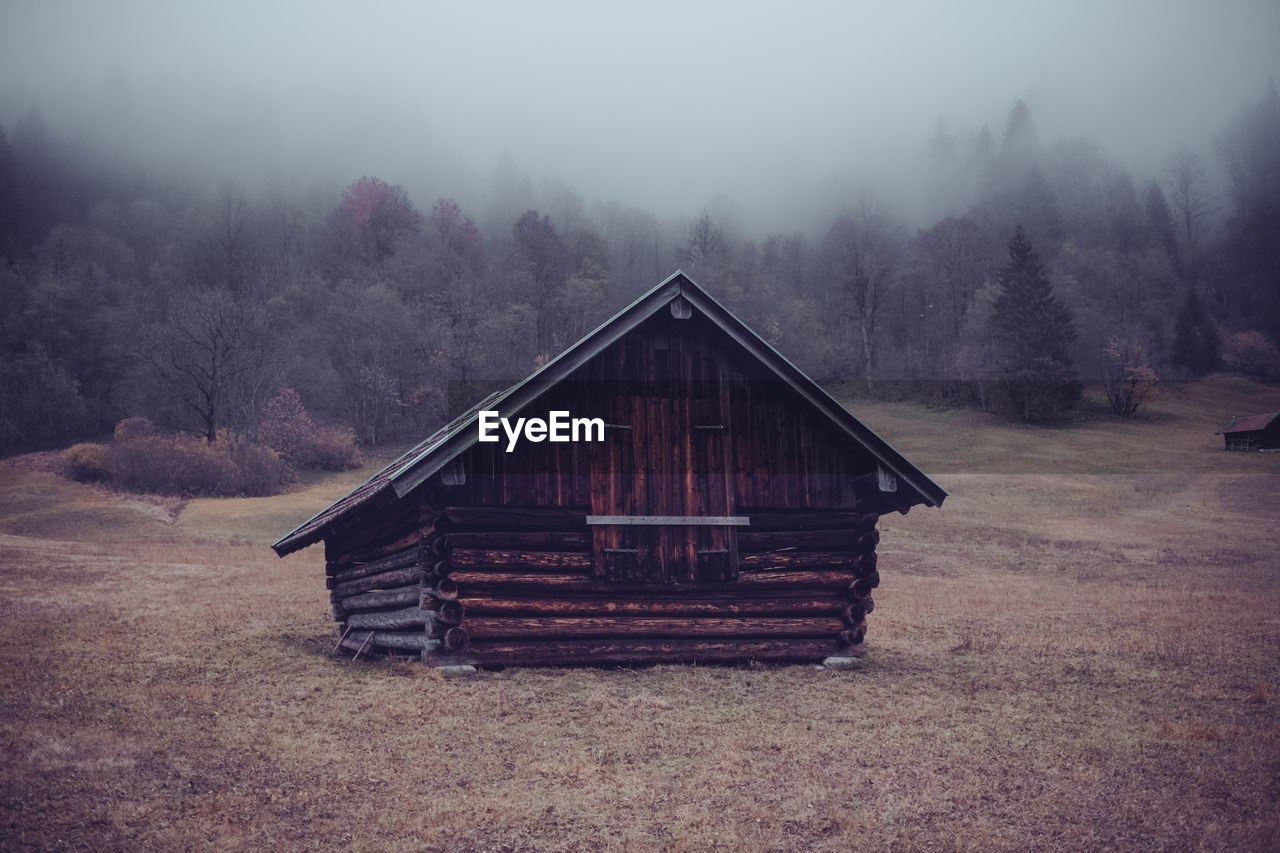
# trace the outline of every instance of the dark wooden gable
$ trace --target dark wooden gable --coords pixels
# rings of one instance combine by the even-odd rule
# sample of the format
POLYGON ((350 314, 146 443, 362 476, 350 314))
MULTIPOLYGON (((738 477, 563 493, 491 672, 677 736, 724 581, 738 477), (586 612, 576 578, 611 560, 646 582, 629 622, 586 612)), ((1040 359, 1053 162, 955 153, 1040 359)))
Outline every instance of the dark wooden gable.
POLYGON ((659 312, 645 320, 524 408, 533 417, 556 409, 606 421, 604 442, 558 444, 522 442, 510 453, 503 444, 475 444, 454 462, 464 482, 448 488, 447 504, 483 506, 567 507, 583 511, 590 529, 595 576, 622 582, 664 583, 733 580, 738 574, 737 533, 749 527, 751 512, 865 509, 856 488, 877 476, 878 462, 872 453, 851 441, 784 382, 762 366, 706 316, 659 312))

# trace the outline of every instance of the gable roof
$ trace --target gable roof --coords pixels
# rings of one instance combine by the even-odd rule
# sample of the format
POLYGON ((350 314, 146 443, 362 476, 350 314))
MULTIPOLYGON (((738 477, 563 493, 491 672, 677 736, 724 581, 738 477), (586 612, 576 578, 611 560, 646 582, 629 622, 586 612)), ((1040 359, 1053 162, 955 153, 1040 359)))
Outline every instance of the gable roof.
POLYGON ((848 411, 816 383, 679 270, 523 380, 501 392, 489 396, 418 444, 364 483, 272 545, 280 557, 324 539, 326 528, 361 507, 403 497, 478 441, 478 414, 481 409, 498 409, 513 416, 566 377, 679 297, 788 385, 844 433, 851 437, 929 506, 940 506, 948 494, 848 411))
POLYGON ((1255 431, 1266 429, 1272 422, 1280 416, 1280 412, 1274 413, 1239 416, 1232 416, 1214 435, 1240 432, 1255 431))

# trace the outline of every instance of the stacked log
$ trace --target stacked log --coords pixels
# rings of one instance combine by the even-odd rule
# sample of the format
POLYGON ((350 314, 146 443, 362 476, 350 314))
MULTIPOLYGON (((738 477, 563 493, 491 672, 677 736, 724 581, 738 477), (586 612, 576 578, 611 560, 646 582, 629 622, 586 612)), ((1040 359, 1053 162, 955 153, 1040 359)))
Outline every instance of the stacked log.
POLYGON ((867 584, 867 554, 875 555, 875 513, 822 512, 764 514, 742 532, 739 579, 719 582, 618 583, 593 576, 589 533, 577 513, 503 509, 487 521, 480 507, 450 515, 449 529, 454 540, 452 578, 467 612, 462 626, 471 642, 463 655, 442 652, 438 662, 499 665, 516 663, 639 662, 747 659, 809 659, 833 654, 864 639, 869 596, 855 596, 854 586, 867 584))
POLYGON ((664 583, 618 583, 594 576, 586 514, 571 510, 467 507, 424 508, 417 513, 395 513, 396 522, 381 524, 381 543, 362 537, 329 544, 327 570, 335 619, 342 623, 338 648, 360 658, 415 656, 437 665, 565 664, 754 659, 815 659, 863 642, 878 580, 875 557, 877 515, 871 512, 751 513, 751 526, 740 531, 738 580, 664 583))
POLYGON ((394 508, 365 528, 352 528, 344 535, 335 535, 326 541, 326 571, 335 621, 343 623, 337 649, 349 651, 356 657, 404 657, 411 653, 425 660, 441 645, 440 637, 462 618, 455 585, 449 580, 451 543, 437 528, 435 515, 425 514, 416 504, 394 508), (453 606, 440 610, 440 602, 451 601, 453 606))

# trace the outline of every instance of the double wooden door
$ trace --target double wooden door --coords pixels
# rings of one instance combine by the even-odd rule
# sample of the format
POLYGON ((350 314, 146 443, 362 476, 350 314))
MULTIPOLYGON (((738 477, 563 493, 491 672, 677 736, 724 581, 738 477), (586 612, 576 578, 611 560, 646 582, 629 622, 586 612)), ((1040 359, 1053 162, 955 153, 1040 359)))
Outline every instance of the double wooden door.
MULTIPOLYGON (((704 371, 686 370, 686 381, 663 381, 636 385, 612 398, 606 438, 593 456, 591 502, 594 558, 597 575, 619 582, 666 583, 736 579, 737 571, 736 528, 746 521, 735 517, 730 460, 732 435, 728 396, 718 375, 708 376, 704 371)), ((696 357, 696 353, 683 353, 673 347, 669 357, 683 361, 696 357)))

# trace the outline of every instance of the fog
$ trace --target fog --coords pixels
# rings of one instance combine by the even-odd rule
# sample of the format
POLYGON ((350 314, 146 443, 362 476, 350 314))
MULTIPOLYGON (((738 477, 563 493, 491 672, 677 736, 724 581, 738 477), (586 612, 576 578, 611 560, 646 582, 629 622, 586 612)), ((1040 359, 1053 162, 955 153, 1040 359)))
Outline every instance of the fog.
POLYGON ((923 221, 939 212, 919 188, 923 159, 939 119, 960 144, 987 124, 998 140, 1012 102, 1027 100, 1042 142, 1089 136, 1140 178, 1156 177, 1179 141, 1211 160, 1213 135, 1280 70, 1280 5, 1268 0, 1226 2, 931 2, 673 3, 334 3, 10 2, 0 12, 0 122, 10 128, 35 106, 50 127, 118 161, 203 182, 235 181, 242 186, 337 187, 365 173, 404 185, 420 205, 446 194, 479 208, 500 174, 568 186, 588 201, 614 201, 676 219, 715 204, 753 231, 809 229, 863 187, 876 190, 909 219, 923 221))

